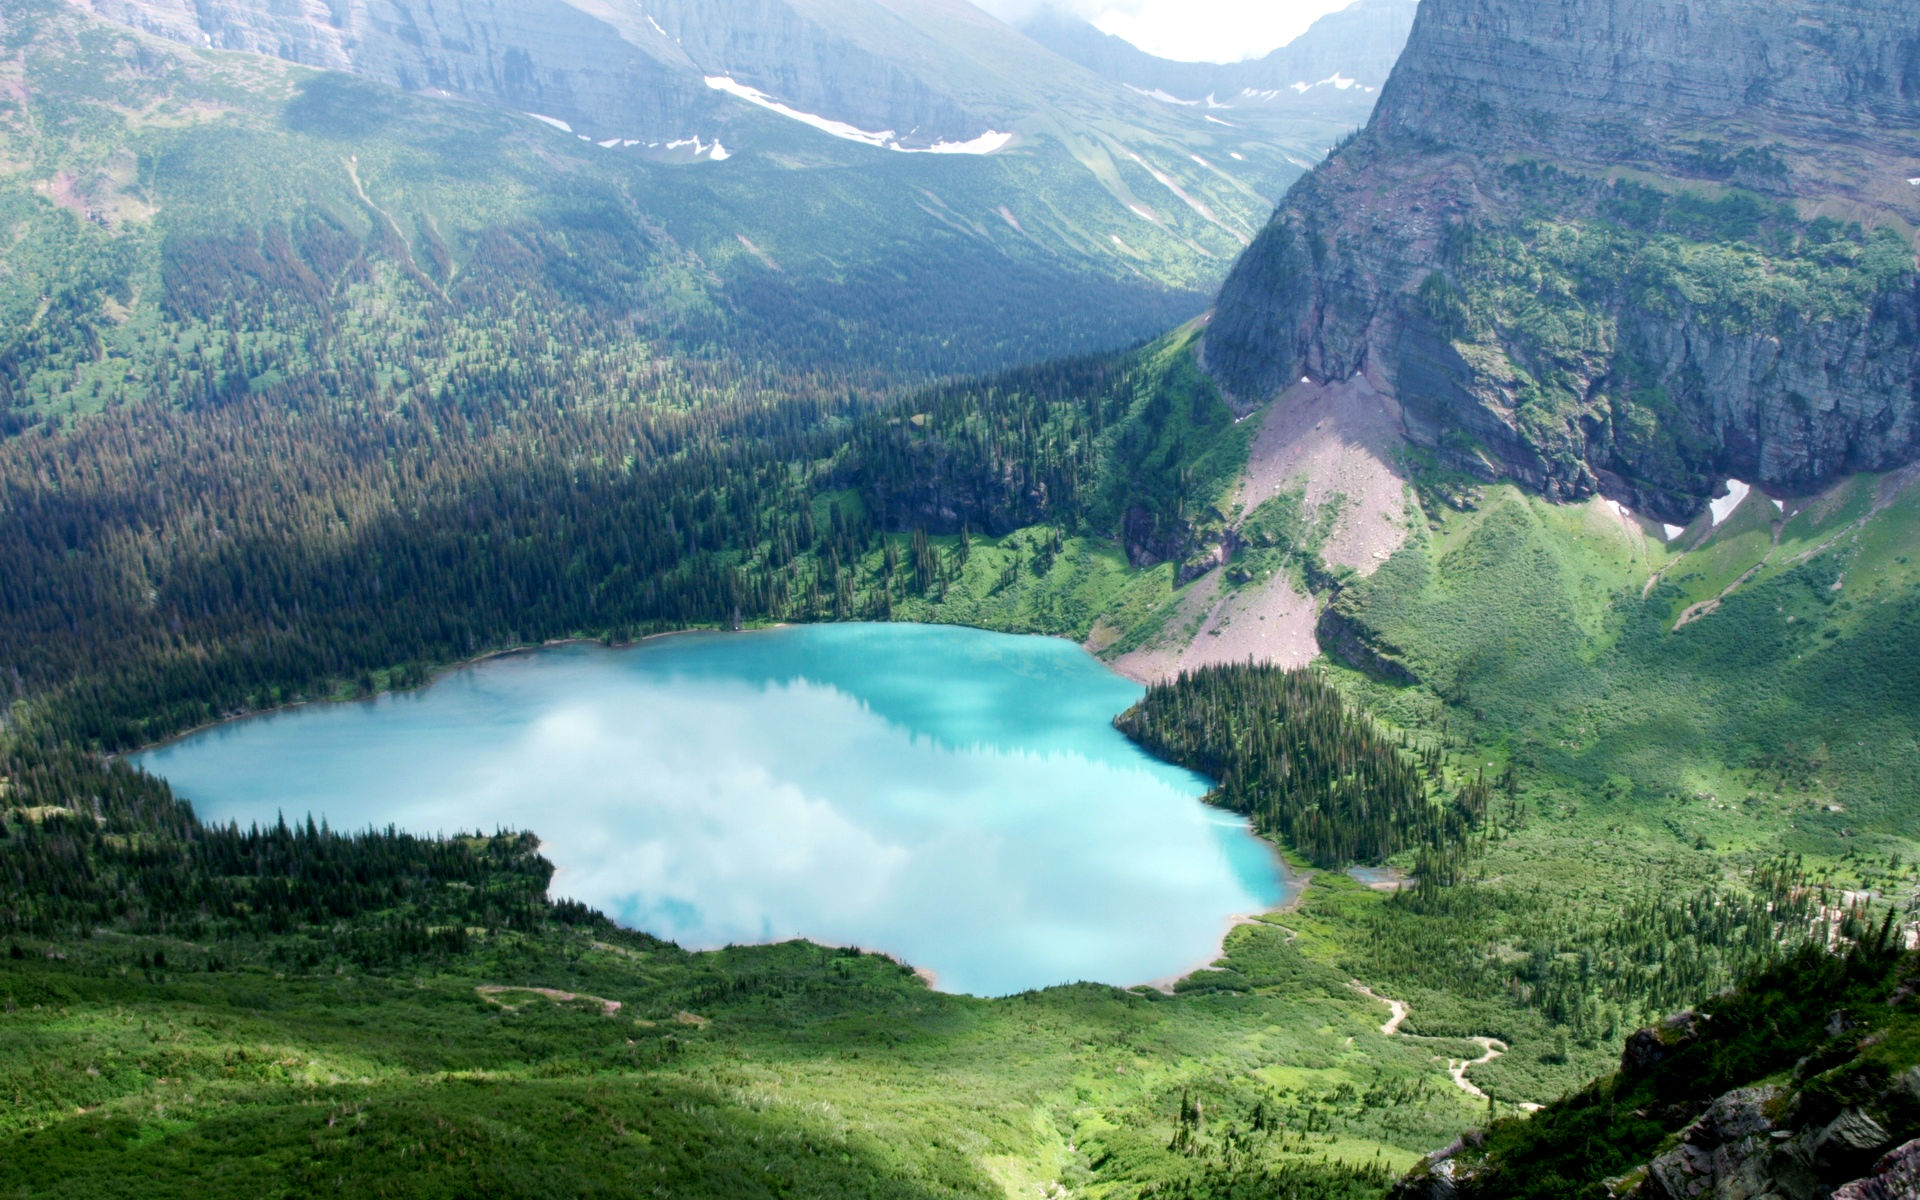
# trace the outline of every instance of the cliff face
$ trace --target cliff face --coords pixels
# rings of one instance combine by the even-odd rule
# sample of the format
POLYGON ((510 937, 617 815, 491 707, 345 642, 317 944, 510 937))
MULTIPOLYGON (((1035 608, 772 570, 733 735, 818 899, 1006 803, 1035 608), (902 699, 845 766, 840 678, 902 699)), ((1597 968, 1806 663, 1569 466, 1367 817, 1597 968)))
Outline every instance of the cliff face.
POLYGON ((1338 379, 1366 369, 1398 388, 1410 435, 1457 466, 1513 478, 1568 498, 1600 491, 1678 518, 1728 475, 1792 490, 1911 459, 1920 447, 1920 295, 1915 286, 1912 232, 1920 214, 1920 78, 1920 29, 1900 0, 1796 0, 1785 7, 1738 0, 1427 0, 1369 127, 1297 186, 1225 284, 1205 346, 1208 368, 1245 409, 1302 375, 1338 379))
POLYGON ((716 102, 688 57, 667 37, 640 21, 622 21, 611 6, 597 15, 560 0, 466 0, 451 6, 408 0, 299 0, 273 4, 260 0, 77 0, 79 6, 111 20, 184 43, 267 55, 313 67, 354 72, 409 91, 437 90, 577 122, 587 119, 592 128, 635 136, 644 131, 692 130, 716 102))
MULTIPOLYGON (((624 0, 464 0, 442 4, 410 0, 73 0, 79 6, 108 19, 185 43, 264 54, 315 67, 355 72, 408 91, 436 90, 563 119, 593 136, 660 139, 715 133, 726 100, 705 83, 706 76, 725 75, 795 106, 872 130, 894 130, 907 147, 978 137, 998 114, 976 108, 889 55, 914 40, 913 29, 885 0, 652 0, 644 6, 624 0)), ((998 28, 991 19, 956 0, 915 0, 915 7, 985 28, 998 28)))

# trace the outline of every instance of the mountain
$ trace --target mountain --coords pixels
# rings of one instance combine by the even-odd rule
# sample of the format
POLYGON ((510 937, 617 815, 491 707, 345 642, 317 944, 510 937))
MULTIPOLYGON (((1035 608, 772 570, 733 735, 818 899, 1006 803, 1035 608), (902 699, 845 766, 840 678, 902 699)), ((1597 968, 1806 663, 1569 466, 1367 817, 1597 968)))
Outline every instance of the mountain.
POLYGON ((1164 102, 1205 108, 1232 120, 1297 120, 1309 114, 1343 118, 1351 125, 1363 124, 1406 42, 1419 0, 1357 0, 1348 7, 1320 18, 1295 40, 1257 59, 1227 64, 1176 61, 1153 56, 1063 10, 1044 6, 1019 26, 1030 38, 1099 74, 1164 102))
POLYGON ((1204 348, 1210 370, 1241 406, 1256 406, 1299 377, 1335 382, 1364 376, 1398 399, 1405 433, 1458 468, 1571 498, 1599 493, 1682 523, 1730 477, 1804 494, 1850 473, 1908 462, 1920 446, 1920 307, 1912 237, 1920 203, 1920 45, 1903 4, 1810 0, 1786 23, 1770 8, 1729 0, 1675 7, 1639 0, 1573 4, 1430 0, 1366 130, 1298 185, 1223 286, 1204 348))
POLYGON ((97 15, 186 44, 238 50, 361 75, 408 92, 478 101, 535 117, 619 160, 658 159, 722 175, 775 166, 788 173, 839 171, 875 197, 932 191, 934 216, 982 242, 1018 241, 1031 251, 1097 264, 1102 273, 1186 289, 1210 289, 1267 216, 1283 189, 1363 115, 1349 106, 1332 115, 1304 112, 1243 127, 1191 106, 1163 104, 1075 65, 962 0, 459 0, 346 0, 328 5, 289 6, 264 0, 74 0, 97 15))

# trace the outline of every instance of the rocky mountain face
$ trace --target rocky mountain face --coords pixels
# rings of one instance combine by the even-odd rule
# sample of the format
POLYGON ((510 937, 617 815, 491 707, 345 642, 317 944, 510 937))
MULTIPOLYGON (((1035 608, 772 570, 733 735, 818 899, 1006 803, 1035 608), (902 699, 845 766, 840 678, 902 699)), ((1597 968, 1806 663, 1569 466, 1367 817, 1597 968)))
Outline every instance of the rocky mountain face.
POLYGON ((1071 61, 961 0, 65 0, 99 17, 192 46, 248 52, 359 75, 413 93, 475 101, 535 116, 618 157, 685 165, 747 160, 783 170, 836 169, 864 212, 910 197, 929 217, 988 252, 1014 251, 1069 263, 1093 263, 1106 277, 1145 279, 1198 293, 1209 292, 1268 217, 1278 196, 1369 110, 1374 96, 1359 87, 1309 89, 1342 99, 1235 116, 1145 95, 1071 61))
POLYGON ((1903 463, 1920 448, 1920 291, 1916 291, 1913 227, 1920 223, 1920 29, 1901 0, 1799 0, 1771 6, 1744 0, 1427 0, 1368 127, 1293 190, 1224 286, 1203 351, 1210 370, 1245 410, 1302 376, 1339 380, 1363 371, 1397 391, 1410 438, 1436 450, 1445 464, 1572 498, 1599 492, 1672 520, 1687 516, 1728 476, 1799 492, 1841 474, 1903 463))
POLYGON ((1319 108, 1346 111, 1357 125, 1364 122, 1405 45, 1419 0, 1359 0, 1349 7, 1323 17, 1292 42, 1257 59, 1227 64, 1174 61, 1153 56, 1069 13, 1043 8, 1020 27, 1027 35, 1061 55, 1113 80, 1145 92, 1158 92, 1173 101, 1250 111, 1319 108))
MULTIPOLYGON (((708 76, 730 77, 800 108, 874 130, 916 131, 908 145, 977 136, 985 120, 864 46, 843 27, 837 27, 806 0, 648 0, 647 4, 596 0, 470 0, 438 5, 408 0, 309 0, 291 5, 253 0, 82 0, 81 6, 115 21, 176 40, 269 55, 310 66, 355 72, 410 91, 440 91, 556 117, 590 134, 660 140, 717 128, 730 101, 706 83, 708 76)), ((882 2, 838 5, 869 25, 891 15, 882 2)))

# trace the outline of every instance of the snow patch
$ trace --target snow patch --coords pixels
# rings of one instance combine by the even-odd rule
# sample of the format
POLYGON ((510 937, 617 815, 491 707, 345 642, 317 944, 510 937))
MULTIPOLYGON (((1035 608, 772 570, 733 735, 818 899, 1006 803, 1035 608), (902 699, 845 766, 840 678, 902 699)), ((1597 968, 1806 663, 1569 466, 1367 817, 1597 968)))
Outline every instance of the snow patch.
POLYGON ((909 148, 890 144, 889 149, 905 153, 986 155, 994 153, 1011 143, 1015 135, 1010 132, 989 131, 977 137, 963 142, 937 142, 931 146, 923 148, 909 148))
POLYGON ((1771 500, 1777 512, 1785 513, 1785 505, 1783 500, 1775 498, 1771 500))
POLYGON ((1751 491, 1749 484, 1736 480, 1727 480, 1728 495, 1710 502, 1712 524, 1716 527, 1735 511, 1751 491))
POLYGON ((1128 157, 1141 166, 1159 183, 1170 191, 1190 208, 1208 222, 1219 225, 1219 221, 1211 208, 1185 191, 1176 180, 1155 168, 1136 153, 1128 152, 1128 157))
POLYGON ((1235 160, 1243 162, 1246 161, 1244 156, 1237 152, 1229 152, 1229 156, 1235 160))
POLYGON ((674 150, 692 146, 695 158, 706 157, 713 161, 724 161, 732 155, 717 140, 709 145, 696 135, 690 138, 676 140, 665 143, 665 149, 674 150))
POLYGON ((1204 120, 1219 125, 1230 128, 1235 128, 1239 127, 1232 123, 1216 117, 1210 114, 1204 114, 1204 120))
POLYGON ((1007 205, 1002 205, 997 208, 998 213, 1011 228, 1022 234, 1026 232, 1007 205))
POLYGON ((609 149, 617 147, 622 144, 622 139, 616 137, 603 140, 596 143, 600 147, 609 149))
MULTIPOLYGON (((1296 93, 1303 94, 1310 90, 1323 86, 1331 86, 1340 91, 1349 90, 1357 85, 1357 80, 1337 71, 1327 78, 1313 83, 1301 81, 1290 85, 1296 93)), ((1371 92, 1373 88, 1367 88, 1366 91, 1371 92)), ((1278 93, 1268 93, 1269 97, 1278 93)))
POLYGON ((1629 519, 1632 515, 1631 510, 1618 501, 1606 497, 1603 501, 1617 516, 1623 520, 1629 519))
POLYGON ((1920 187, 1920 178, 1910 178, 1906 181, 1912 186, 1920 187))
POLYGON ((1126 87, 1137 94, 1164 103, 1189 107, 1199 107, 1203 101, 1195 100, 1187 100, 1172 95, 1159 88, 1145 89, 1127 83, 1126 87))
POLYGON ((939 142, 925 148, 912 148, 900 145, 895 130, 867 131, 847 123, 795 109, 762 92, 724 76, 707 76, 704 80, 708 87, 731 95, 836 137, 902 153, 960 154, 983 155, 994 153, 1008 145, 1015 136, 1011 133, 990 130, 975 138, 959 142, 939 142))
POLYGON ((570 133, 574 132, 570 124, 562 120, 536 113, 528 112, 528 116, 563 132, 570 133))
POLYGON ((644 14, 649 24, 658 34, 664 38, 670 37, 666 30, 649 14, 644 14))
POLYGON ((1681 526, 1677 526, 1670 524, 1663 524, 1662 528, 1665 534, 1665 538, 1669 543, 1685 532, 1685 528, 1681 526))
MULTIPOLYGON (((1137 205, 1129 205, 1129 210, 1143 219, 1156 224, 1158 223, 1158 217, 1149 210, 1137 205)), ((1118 240, 1117 235, 1115 240, 1118 240)))

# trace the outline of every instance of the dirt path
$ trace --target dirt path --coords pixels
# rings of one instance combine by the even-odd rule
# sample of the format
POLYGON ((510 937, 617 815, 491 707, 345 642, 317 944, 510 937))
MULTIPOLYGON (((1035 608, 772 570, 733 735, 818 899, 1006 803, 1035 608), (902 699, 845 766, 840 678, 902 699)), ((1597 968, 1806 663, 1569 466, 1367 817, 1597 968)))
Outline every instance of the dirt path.
POLYGON ((580 1001, 599 1005, 604 1015, 612 1016, 618 1013, 622 1006, 621 1002, 588 995, 572 993, 550 988, 495 985, 478 985, 475 989, 480 996, 490 1002, 509 1008, 513 1007, 500 997, 516 994, 541 996, 553 1001, 562 1003, 580 1001))
MULTIPOLYGON (((1446 1059, 1448 1072, 1454 1084, 1466 1093, 1482 1101, 1490 1101, 1490 1097, 1466 1076, 1470 1068, 1490 1063, 1511 1049, 1504 1041, 1489 1036, 1475 1035, 1452 1040, 1467 1040, 1479 1045, 1485 1051, 1480 1057, 1468 1060, 1446 1059)), ((1384 1036, 1403 1036, 1413 1040, 1450 1040, 1400 1033, 1400 1027, 1411 1011, 1404 1002, 1381 995, 1355 979, 1349 986, 1370 999, 1389 1005, 1390 1019, 1379 1028, 1384 1036)), ((1517 1106, 1529 1113, 1540 1111, 1541 1105, 1528 1102, 1522 1102, 1517 1106)))
POLYGON ((1363 995, 1371 999, 1389 1006, 1390 1014, 1389 1020, 1380 1026, 1380 1032, 1385 1036, 1391 1037, 1397 1034, 1400 1026, 1408 1016, 1410 1010, 1405 1003, 1376 993, 1358 981, 1351 981, 1350 985, 1363 995))

